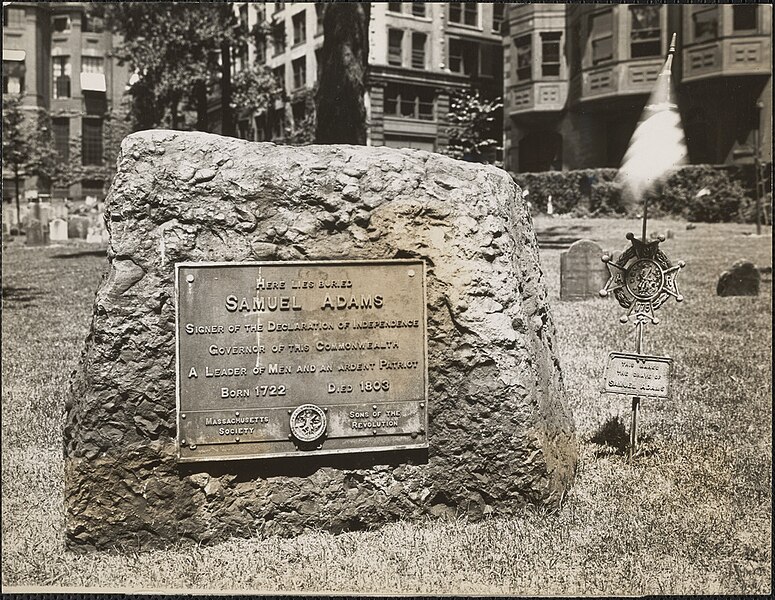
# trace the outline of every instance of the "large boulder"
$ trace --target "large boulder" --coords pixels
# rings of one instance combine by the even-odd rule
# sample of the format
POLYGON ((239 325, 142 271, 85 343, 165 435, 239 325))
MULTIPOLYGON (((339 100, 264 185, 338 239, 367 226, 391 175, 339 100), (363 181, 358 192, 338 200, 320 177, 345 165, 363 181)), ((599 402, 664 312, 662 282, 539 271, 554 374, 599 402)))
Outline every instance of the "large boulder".
POLYGON ((312 527, 341 531, 426 515, 510 515, 527 504, 558 507, 572 483, 577 459, 574 425, 565 401, 555 335, 531 220, 518 188, 504 171, 420 151, 344 146, 279 147, 201 133, 147 131, 125 138, 105 210, 109 231, 109 272, 97 292, 92 324, 79 370, 74 374, 66 414, 65 440, 67 536, 70 547, 154 546, 184 538, 209 543, 230 535, 295 534, 312 527), (174 264, 183 261, 282 261, 418 258, 427 264, 428 453, 389 452, 339 456, 181 464, 176 461, 176 410, 174 264))

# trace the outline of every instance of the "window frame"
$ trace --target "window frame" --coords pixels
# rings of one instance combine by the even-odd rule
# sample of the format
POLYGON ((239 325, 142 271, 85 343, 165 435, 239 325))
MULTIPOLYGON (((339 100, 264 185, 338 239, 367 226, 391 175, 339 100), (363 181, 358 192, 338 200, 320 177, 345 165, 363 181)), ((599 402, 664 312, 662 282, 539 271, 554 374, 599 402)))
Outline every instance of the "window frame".
POLYGON ((615 56, 614 33, 614 16, 613 7, 610 7, 596 12, 590 15, 588 27, 589 31, 589 49, 590 47, 589 58, 592 66, 597 66, 614 60, 615 56), (607 16, 611 22, 610 30, 606 31, 602 31, 596 35, 594 33, 595 28, 594 25, 595 20, 603 17, 607 16), (595 58, 596 46, 601 42, 610 42, 610 54, 599 58, 595 58))
POLYGON ((403 50, 404 30, 396 28, 388 28, 387 64, 391 66, 396 66, 400 67, 403 66, 403 50), (399 35, 398 54, 398 61, 391 60, 391 57, 395 57, 395 47, 392 42, 391 36, 399 35))
POLYGON ((427 45, 428 35, 423 32, 413 31, 411 34, 411 68, 418 69, 427 69, 427 45), (416 47, 415 41, 422 38, 422 47, 419 51, 416 47), (422 55, 422 60, 418 61, 414 60, 420 51, 422 55))
POLYGON ((628 5, 630 33, 629 49, 630 51, 630 58, 644 58, 661 57, 663 53, 662 48, 663 41, 661 21, 661 5, 651 4, 628 5), (657 23, 656 27, 636 29, 635 16, 638 10, 643 10, 656 9, 657 23), (636 35, 640 32, 650 32, 656 31, 656 35, 651 36, 636 40, 636 35), (636 48, 646 48, 655 43, 657 47, 650 52, 644 51, 640 51, 636 52, 636 48))
POLYGON ((517 82, 525 82, 533 80, 533 37, 531 32, 514 38, 515 55, 515 77, 517 82), (527 59, 523 65, 520 65, 520 58, 526 55, 527 59), (527 71, 527 77, 523 76, 527 71), (526 41, 528 43, 521 43, 526 41))
POLYGON ((52 15, 51 20, 51 30, 54 35, 59 34, 63 34, 72 32, 72 20, 69 14, 66 15, 52 15), (59 20, 66 19, 66 28, 62 30, 56 29, 55 23, 59 20))
POLYGON ((306 55, 305 55, 291 61, 293 85, 293 89, 296 90, 304 88, 307 82, 306 69, 306 55))
POLYGON ((60 161, 67 162, 70 160, 70 133, 71 119, 68 117, 54 117, 51 119, 52 127, 52 135, 55 148, 60 161), (62 135, 64 132, 66 135, 62 135), (64 123, 65 127, 62 126, 64 123))
POLYGON ((105 58, 102 56, 93 56, 83 55, 81 58, 81 73, 100 74, 105 75, 105 58), (98 70, 87 69, 87 64, 91 64, 92 67, 100 66, 98 70))
POLYGON ((691 37, 694 43, 712 42, 719 39, 720 15, 718 8, 719 5, 697 5, 692 7, 693 9, 691 16, 691 37), (698 36, 697 33, 697 24, 698 26, 697 15, 715 15, 715 31, 711 34, 706 36, 704 35, 698 36))
POLYGON ((455 25, 461 25, 467 27, 479 28, 480 24, 479 3, 475 2, 448 2, 448 22, 455 25), (453 19, 453 8, 457 13, 459 10, 458 20, 453 19), (473 15, 473 23, 468 23, 468 17, 473 15))
MULTIPOLYGON (((52 99, 72 98, 72 63, 70 55, 51 56, 52 78, 52 99), (60 84, 59 80, 66 82, 66 94, 59 94, 60 84), (58 69, 62 73, 57 74, 58 69)), ((65 85, 63 82, 61 85, 65 85)))
POLYGON ((103 118, 99 117, 84 117, 82 120, 82 132, 81 163, 85 166, 102 166, 104 163, 103 118), (87 127, 93 127, 89 131, 87 136, 87 127), (100 135, 94 135, 95 131, 100 135))
POLYGON ((307 41, 306 28, 306 11, 302 11, 292 16, 293 40, 293 47, 299 46, 307 41), (301 33, 300 38, 297 38, 297 33, 301 33), (297 30, 297 25, 301 26, 297 30))
POLYGON ((759 13, 757 4, 731 4, 732 12, 732 32, 757 32, 759 29, 759 13), (740 9, 750 9, 754 20, 753 27, 737 27, 736 23, 738 19, 738 14, 740 13, 740 9))
POLYGON ((556 79, 561 77, 562 73, 562 47, 563 31, 543 31, 539 33, 541 48, 541 79, 556 79), (546 59, 546 47, 550 44, 556 44, 557 48, 557 60, 551 62, 546 59), (556 74, 547 74, 547 67, 553 67, 556 66, 556 74))

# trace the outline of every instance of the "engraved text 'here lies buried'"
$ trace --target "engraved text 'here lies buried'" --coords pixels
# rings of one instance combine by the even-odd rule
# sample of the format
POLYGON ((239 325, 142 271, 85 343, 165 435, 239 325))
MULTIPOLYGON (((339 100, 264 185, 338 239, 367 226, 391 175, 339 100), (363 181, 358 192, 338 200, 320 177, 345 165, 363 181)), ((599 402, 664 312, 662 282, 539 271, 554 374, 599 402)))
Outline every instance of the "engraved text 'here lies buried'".
POLYGON ((380 261, 277 263, 181 263, 176 265, 178 458, 182 462, 427 448, 427 391, 425 271, 422 260, 387 260, 380 261))

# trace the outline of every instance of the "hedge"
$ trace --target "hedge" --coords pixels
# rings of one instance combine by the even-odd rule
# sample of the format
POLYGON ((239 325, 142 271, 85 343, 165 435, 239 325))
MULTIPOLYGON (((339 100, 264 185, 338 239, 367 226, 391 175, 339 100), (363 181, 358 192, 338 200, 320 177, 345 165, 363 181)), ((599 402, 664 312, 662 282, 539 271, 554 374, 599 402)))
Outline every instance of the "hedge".
MULTIPOLYGON (((665 182, 656 200, 649 204, 650 215, 680 217, 692 221, 715 222, 751 222, 755 220, 754 200, 747 194, 741 181, 730 174, 727 168, 709 165, 687 165, 674 172, 665 182)), ((640 213, 641 205, 627 205, 620 185, 615 181, 617 170, 609 168, 567 171, 554 171, 535 173, 511 173, 512 177, 521 188, 530 191, 527 198, 535 212, 546 212, 550 195, 554 214, 568 214, 574 216, 621 216, 640 213)))

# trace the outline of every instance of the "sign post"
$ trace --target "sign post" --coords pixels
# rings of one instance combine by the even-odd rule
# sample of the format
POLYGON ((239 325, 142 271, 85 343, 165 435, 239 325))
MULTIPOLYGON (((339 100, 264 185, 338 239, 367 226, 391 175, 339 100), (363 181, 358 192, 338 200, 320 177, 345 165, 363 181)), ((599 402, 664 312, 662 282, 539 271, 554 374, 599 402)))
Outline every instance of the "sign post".
MULTIPOLYGON (((622 306, 629 311, 619 319, 625 324, 633 316, 637 329, 636 362, 643 357, 643 327, 648 321, 656 325, 660 320, 653 314, 671 295, 679 302, 683 300, 676 286, 676 276, 685 263, 680 260, 675 266, 658 247, 666 238, 660 235, 655 241, 647 242, 648 195, 679 165, 684 162, 687 154, 683 130, 677 106, 673 100, 671 77, 672 60, 676 50, 676 34, 673 34, 665 63, 657 78, 657 82, 629 144, 617 177, 619 181, 636 202, 643 198, 642 233, 640 241, 630 232, 626 236, 632 243, 615 262, 607 254, 601 258, 610 271, 610 278, 600 293, 605 298, 611 291, 622 306)), ((666 382, 661 382, 665 374, 644 372, 634 381, 627 381, 624 392, 632 391, 632 410, 629 455, 630 459, 635 454, 637 442, 637 419, 641 398, 655 391, 669 388, 669 367, 666 382)), ((605 392, 623 393, 610 388, 607 378, 605 392)), ((627 370, 617 371, 617 377, 627 376, 627 370)), ((671 360, 666 357, 651 357, 660 360, 671 360)))

